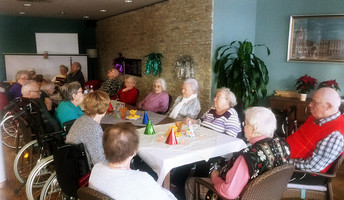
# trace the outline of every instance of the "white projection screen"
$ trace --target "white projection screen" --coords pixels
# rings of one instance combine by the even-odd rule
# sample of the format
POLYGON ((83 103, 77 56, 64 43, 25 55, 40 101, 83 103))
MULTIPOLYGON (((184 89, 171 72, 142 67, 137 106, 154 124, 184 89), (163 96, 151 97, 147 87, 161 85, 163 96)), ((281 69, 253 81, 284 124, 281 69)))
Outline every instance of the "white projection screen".
POLYGON ((78 39, 78 34, 76 33, 35 33, 36 41, 37 54, 44 54, 42 53, 46 52, 49 54, 79 54, 78 39))

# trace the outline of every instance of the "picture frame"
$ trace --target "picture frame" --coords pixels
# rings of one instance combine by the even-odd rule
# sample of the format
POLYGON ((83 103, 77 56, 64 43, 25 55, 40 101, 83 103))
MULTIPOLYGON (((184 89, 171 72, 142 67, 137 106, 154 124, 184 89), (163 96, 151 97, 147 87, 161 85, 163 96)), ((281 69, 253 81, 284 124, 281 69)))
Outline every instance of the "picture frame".
POLYGON ((290 21, 288 45, 288 50, 287 61, 314 62, 337 62, 341 63, 344 62, 344 15, 338 15, 309 15, 291 16, 290 21))
POLYGON ((135 76, 142 77, 142 63, 141 59, 124 59, 125 66, 124 69, 124 74, 127 74, 135 76))

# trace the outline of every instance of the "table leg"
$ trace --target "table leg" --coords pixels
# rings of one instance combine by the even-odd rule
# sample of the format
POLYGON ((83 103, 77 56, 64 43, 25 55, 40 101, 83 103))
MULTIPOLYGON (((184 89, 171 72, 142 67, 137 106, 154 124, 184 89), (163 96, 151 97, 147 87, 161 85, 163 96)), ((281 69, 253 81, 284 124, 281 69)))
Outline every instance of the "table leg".
POLYGON ((165 177, 165 178, 163 182, 163 187, 167 189, 168 190, 170 190, 170 171, 165 177))

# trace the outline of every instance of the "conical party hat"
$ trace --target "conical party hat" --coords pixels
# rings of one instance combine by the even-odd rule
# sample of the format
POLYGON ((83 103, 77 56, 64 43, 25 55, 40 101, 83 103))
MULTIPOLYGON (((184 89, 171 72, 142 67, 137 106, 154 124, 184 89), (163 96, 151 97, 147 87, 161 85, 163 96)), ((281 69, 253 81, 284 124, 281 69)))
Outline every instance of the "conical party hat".
POLYGON ((148 135, 152 135, 155 134, 155 131, 152 125, 150 119, 147 124, 146 128, 144 132, 144 134, 148 135))
POLYGON ((142 124, 147 124, 149 120, 147 114, 147 113, 148 112, 144 111, 144 115, 143 119, 142 124))
POLYGON ((194 129, 192 124, 189 120, 187 128, 185 135, 189 137, 194 137, 195 135, 194 129))
POLYGON ((174 129, 172 128, 169 135, 168 136, 165 143, 170 145, 174 145, 177 144, 177 140, 174 132, 174 129))
POLYGON ((111 104, 110 102, 109 107, 107 111, 109 112, 113 111, 113 106, 111 104))

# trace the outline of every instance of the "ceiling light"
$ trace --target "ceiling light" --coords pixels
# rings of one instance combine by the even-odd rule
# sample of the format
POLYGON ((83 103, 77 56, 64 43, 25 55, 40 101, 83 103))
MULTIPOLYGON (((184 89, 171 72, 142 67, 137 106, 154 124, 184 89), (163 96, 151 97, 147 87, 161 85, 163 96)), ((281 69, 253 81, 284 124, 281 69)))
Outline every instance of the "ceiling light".
POLYGON ((24 12, 19 12, 20 15, 24 15, 26 13, 24 12))
POLYGON ((104 9, 103 9, 99 11, 102 12, 104 13, 108 11, 104 9))
POLYGON ((83 16, 84 19, 89 19, 89 16, 83 16))
POLYGON ((64 15, 66 13, 63 11, 61 11, 61 15, 64 15))
POLYGON ((30 7, 33 6, 29 3, 25 3, 24 6, 26 7, 30 7))
POLYGON ((132 3, 132 0, 124 0, 125 3, 132 3))

